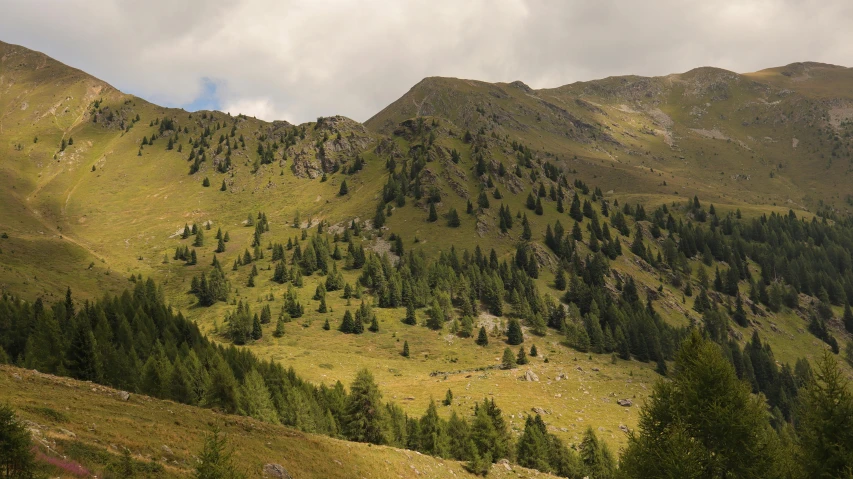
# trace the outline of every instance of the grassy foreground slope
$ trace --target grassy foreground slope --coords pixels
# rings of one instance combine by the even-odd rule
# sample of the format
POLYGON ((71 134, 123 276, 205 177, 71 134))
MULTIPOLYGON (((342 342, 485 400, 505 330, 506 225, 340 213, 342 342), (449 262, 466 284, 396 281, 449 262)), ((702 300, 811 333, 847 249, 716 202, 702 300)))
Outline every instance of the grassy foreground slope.
MULTIPOLYGON (((28 423, 38 447, 78 462, 95 474, 99 474, 127 448, 141 469, 151 462, 159 464, 157 477, 189 477, 210 425, 220 426, 234 450, 235 463, 251 477, 261 477, 263 466, 269 463, 280 464, 295 478, 354 478, 479 477, 470 474, 456 461, 443 460, 406 450, 342 441, 259 422, 246 417, 224 415, 213 411, 132 394, 127 401, 122 400, 119 391, 97 385, 0 365, 0 401, 10 403, 28 423)), ((495 464, 489 476, 499 478, 554 477, 515 466, 495 464)))

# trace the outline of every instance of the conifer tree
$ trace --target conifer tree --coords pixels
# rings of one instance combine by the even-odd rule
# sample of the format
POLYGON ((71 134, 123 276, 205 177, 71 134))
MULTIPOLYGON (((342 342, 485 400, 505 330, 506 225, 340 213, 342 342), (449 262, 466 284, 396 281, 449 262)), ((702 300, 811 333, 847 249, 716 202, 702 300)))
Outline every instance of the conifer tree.
POLYGON ((346 334, 354 333, 355 326, 351 311, 350 310, 346 310, 343 317, 342 322, 338 330, 346 334))
POLYGON ((487 346, 488 344, 488 338, 487 333, 484 326, 481 326, 480 330, 479 330, 477 339, 476 340, 476 344, 480 346, 487 346))
MULTIPOLYGON (((280 316, 277 321, 275 331, 274 329, 273 336, 277 338, 283 337, 285 333, 284 324, 285 323, 284 318, 280 316)), ((328 324, 328 319, 327 322, 328 324)))
POLYGON ((204 238, 203 231, 202 229, 198 229, 196 233, 196 235, 193 244, 194 247, 202 247, 204 244, 204 238))
POLYGON ((802 392, 798 418, 799 422, 798 433, 800 440, 800 450, 796 458, 808 477, 850 477, 853 465, 853 396, 849 382, 831 354, 827 352, 818 361, 814 376, 806 385, 802 392))
POLYGON ((503 353, 501 364, 501 369, 513 369, 516 364, 516 356, 512 353, 511 349, 507 347, 503 353))
POLYGON ((438 218, 436 210, 433 202, 430 202, 429 207, 429 213, 427 221, 429 222, 433 222, 437 221, 438 218))
POLYGON ((261 339, 263 334, 260 319, 256 313, 253 318, 252 331, 251 335, 253 340, 257 340, 261 339))
POLYGON ((507 338, 507 343, 510 345, 518 345, 524 342, 523 333, 519 322, 516 318, 511 318, 508 323, 507 338))
POLYGON ((459 227, 461 223, 460 218, 455 208, 451 208, 448 214, 447 218, 447 222, 448 226, 453 227, 459 227))
POLYGON ((25 479, 33 477, 36 469, 32 441, 28 430, 23 421, 19 420, 11 406, 7 404, 0 404, 0 477, 12 479, 17 478, 25 479))
POLYGON ((408 342, 406 341, 404 341, 404 343, 401 355, 404 357, 408 358, 410 356, 410 352, 408 342))
POLYGON ((354 441, 376 444, 385 444, 387 440, 385 430, 385 409, 381 401, 381 393, 371 373, 365 369, 361 369, 350 388, 350 394, 347 400, 344 412, 344 430, 347 438, 354 441))
POLYGON ((228 448, 226 438, 217 427, 212 427, 209 434, 205 439, 203 448, 199 456, 198 461, 195 466, 194 479, 241 479, 246 476, 238 472, 232 458, 232 451, 228 448))
POLYGON ((763 399, 752 395, 749 385, 739 380, 734 369, 717 344, 702 338, 695 330, 683 344, 677 355, 671 381, 657 381, 646 406, 641 412, 638 432, 629 436, 629 444, 622 457, 620 469, 630 478, 663 477, 775 477, 778 447, 777 439, 766 418, 763 399))
POLYGON ((527 356, 523 347, 520 347, 516 357, 516 364, 520 365, 524 365, 528 364, 529 360, 528 362, 527 356))
POLYGON ((445 396, 443 403, 446 406, 450 406, 452 403, 453 399, 453 395, 452 390, 448 389, 445 396))
POLYGON ((538 351, 535 345, 535 344, 531 346, 530 351, 530 356, 533 357, 537 357, 538 355, 538 351))
POLYGON ((344 196, 348 194, 348 187, 346 181, 347 180, 343 180, 341 184, 339 192, 339 196, 344 196))
POLYGON ((526 214, 522 217, 522 223, 523 231, 521 236, 523 240, 527 241, 532 238, 532 233, 530 225, 528 220, 526 214))
POLYGON ((227 181, 223 180, 220 189, 220 191, 227 191, 227 187, 226 182, 227 181))

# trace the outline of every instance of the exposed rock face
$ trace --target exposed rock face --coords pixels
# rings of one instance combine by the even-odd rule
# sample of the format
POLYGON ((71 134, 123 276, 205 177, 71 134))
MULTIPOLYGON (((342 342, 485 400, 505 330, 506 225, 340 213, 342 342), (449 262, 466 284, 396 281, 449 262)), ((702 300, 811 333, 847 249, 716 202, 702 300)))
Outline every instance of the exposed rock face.
POLYGON ((633 403, 630 399, 619 399, 618 401, 617 399, 617 404, 624 407, 630 407, 634 404, 633 403))
POLYGON ((316 140, 308 141, 301 141, 287 149, 284 154, 288 160, 292 161, 291 169, 296 176, 306 178, 315 178, 320 176, 324 173, 331 173, 338 166, 344 165, 368 148, 374 141, 367 129, 361 124, 343 116, 324 117, 318 124, 312 133, 321 137, 316 140))
POLYGON ((524 380, 533 382, 537 382, 539 381, 539 377, 532 371, 531 370, 527 370, 524 376, 524 380))
POLYGON ((263 466, 263 477, 266 477, 278 479, 293 479, 292 477, 282 465, 270 463, 263 466))

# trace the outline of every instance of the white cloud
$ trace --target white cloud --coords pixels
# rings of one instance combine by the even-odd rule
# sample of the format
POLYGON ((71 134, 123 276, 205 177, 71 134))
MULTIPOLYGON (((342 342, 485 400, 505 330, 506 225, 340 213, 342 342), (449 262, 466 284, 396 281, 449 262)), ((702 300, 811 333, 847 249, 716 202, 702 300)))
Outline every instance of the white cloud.
POLYGON ((815 2, 752 0, 723 0, 715 2, 692 0, 625 1, 467 0, 348 1, 210 0, 128 2, 124 0, 103 0, 95 6, 88 0, 0 1, 0 40, 17 43, 46 53, 146 99, 171 106, 185 106, 204 93, 204 78, 217 84, 216 94, 220 107, 268 119, 279 118, 294 122, 308 121, 321 115, 343 114, 363 122, 426 76, 457 76, 492 81, 522 80, 534 87, 545 87, 621 74, 662 75, 709 64, 742 72, 807 60, 853 65, 853 3, 846 0, 815 2))

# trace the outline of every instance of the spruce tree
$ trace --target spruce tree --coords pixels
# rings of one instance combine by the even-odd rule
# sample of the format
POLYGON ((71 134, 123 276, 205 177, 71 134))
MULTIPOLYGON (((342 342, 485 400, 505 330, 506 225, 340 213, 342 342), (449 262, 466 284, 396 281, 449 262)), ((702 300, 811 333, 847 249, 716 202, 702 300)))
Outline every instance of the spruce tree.
POLYGON ((430 201, 429 206, 429 214, 427 220, 429 222, 433 222, 437 221, 438 218, 434 203, 430 201))
POLYGON ((526 355, 525 351, 523 347, 520 347, 516 357, 516 364, 521 365, 525 365, 529 362, 526 355))
POLYGON ((407 341, 404 341, 404 343, 401 355, 404 357, 408 358, 410 355, 409 346, 407 341))
POLYGON ((343 317, 342 322, 339 328, 339 332, 340 331, 347 334, 353 333, 355 329, 355 326, 352 314, 350 310, 346 310, 343 317))
POLYGON ((193 475, 194 479, 241 479, 246 476, 238 472, 233 461, 233 452, 228 448, 227 441, 225 437, 218 428, 214 426, 204 441, 204 445, 195 467, 195 471, 193 475))
POLYGON ((343 422, 345 435, 350 440, 375 444, 383 444, 387 441, 385 432, 386 414, 386 409, 382 403, 381 393, 371 373, 365 369, 361 369, 350 388, 350 393, 344 409, 343 422))
POLYGON ((518 345, 524 342, 523 333, 519 322, 516 318, 511 318, 508 323, 507 336, 507 343, 510 345, 518 345))
POLYGON ((259 318, 256 313, 253 318, 252 331, 251 335, 253 340, 257 340, 261 339, 262 335, 263 335, 261 323, 259 318))
POLYGON ((346 181, 347 180, 343 180, 341 184, 339 192, 339 196, 344 196, 348 194, 348 187, 346 181))
POLYGON ((853 312, 851 309, 849 302, 845 302, 843 314, 842 318, 842 322, 845 328, 849 333, 853 333, 853 312))
POLYGON ((484 326, 481 326, 476 340, 476 344, 480 346, 487 346, 488 344, 488 338, 487 333, 484 326))
POLYGON ((458 227, 462 224, 459 216, 455 208, 451 208, 448 214, 447 218, 447 222, 448 226, 453 227, 458 227))
POLYGON ((0 404, 0 477, 12 479, 16 478, 27 479, 35 476, 35 462, 32 442, 29 431, 23 422, 17 418, 13 409, 7 404, 0 404))
POLYGON ((685 341, 677 355, 671 380, 658 380, 646 405, 641 411, 638 432, 629 436, 629 444, 622 457, 620 469, 630 478, 665 477, 777 477, 778 441, 766 418, 764 400, 751 394, 750 386, 738 378, 734 369, 717 344, 702 338, 695 330, 685 341))
POLYGON ((223 180, 220 189, 220 191, 227 191, 227 187, 226 182, 227 181, 223 180))
POLYGON ((513 369, 516 364, 516 356, 512 353, 511 349, 507 347, 503 353, 501 364, 501 369, 513 369))
MULTIPOLYGON (((275 331, 274 329, 273 336, 277 338, 283 337, 285 333, 284 324, 285 323, 284 318, 280 316, 277 321, 275 331)), ((328 325, 328 321, 327 319, 327 323, 328 325)))
POLYGON ((533 357, 537 357, 538 355, 538 351, 535 345, 535 344, 531 346, 530 351, 530 356, 533 357))
POLYGON ((446 406, 450 406, 452 403, 453 399, 453 395, 452 390, 448 389, 445 396, 443 403, 446 406))

